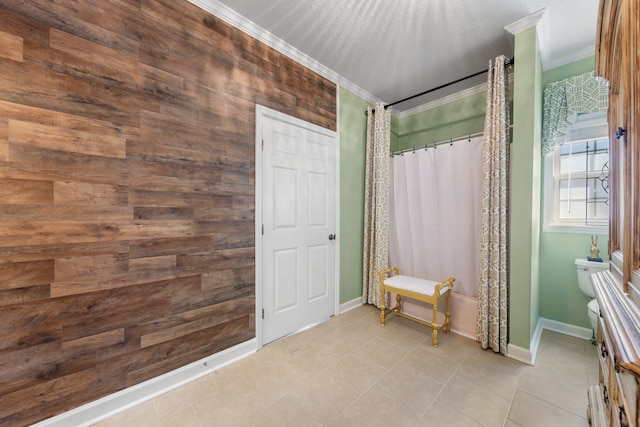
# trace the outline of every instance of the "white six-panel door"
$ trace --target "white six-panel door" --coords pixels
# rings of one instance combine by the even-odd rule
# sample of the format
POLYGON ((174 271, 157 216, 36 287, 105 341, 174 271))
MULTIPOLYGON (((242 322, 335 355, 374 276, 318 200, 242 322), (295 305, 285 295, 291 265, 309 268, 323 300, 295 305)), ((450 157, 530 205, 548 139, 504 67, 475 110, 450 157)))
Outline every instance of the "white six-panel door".
POLYGON ((261 134, 261 209, 257 209, 256 222, 260 221, 257 211, 261 211, 261 235, 256 244, 261 240, 261 260, 257 260, 257 273, 261 270, 262 310, 262 345, 334 315, 336 303, 336 208, 335 204, 336 170, 336 133, 292 117, 261 107, 257 112, 257 129, 261 134))

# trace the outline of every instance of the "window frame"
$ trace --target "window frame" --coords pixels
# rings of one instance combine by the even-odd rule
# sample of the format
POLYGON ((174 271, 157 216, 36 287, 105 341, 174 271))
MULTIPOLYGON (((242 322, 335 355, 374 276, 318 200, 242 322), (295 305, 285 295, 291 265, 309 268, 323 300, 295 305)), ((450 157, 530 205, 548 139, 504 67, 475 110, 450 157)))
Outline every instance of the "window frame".
MULTIPOLYGON (((560 219, 558 214, 560 201, 557 195, 559 191, 559 173, 560 145, 544 156, 544 175, 543 198, 544 202, 543 213, 543 232, 549 232, 608 235, 610 218, 591 224, 585 224, 584 220, 568 219, 560 219)), ((594 113, 592 114, 582 114, 577 117, 576 122, 569 130, 568 135, 573 137, 571 142, 576 142, 609 138, 606 113, 594 113)), ((611 141, 609 140, 609 151, 611 148, 611 141)))

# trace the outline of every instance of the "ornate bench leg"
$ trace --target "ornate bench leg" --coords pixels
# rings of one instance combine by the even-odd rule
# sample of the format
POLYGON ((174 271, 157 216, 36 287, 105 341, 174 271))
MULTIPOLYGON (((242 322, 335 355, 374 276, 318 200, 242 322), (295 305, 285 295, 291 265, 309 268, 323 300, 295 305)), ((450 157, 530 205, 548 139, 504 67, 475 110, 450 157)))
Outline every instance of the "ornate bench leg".
POLYGON ((451 291, 449 290, 446 298, 445 313, 445 321, 444 325, 445 329, 445 333, 449 334, 450 332, 450 320, 451 316, 450 305, 450 297, 451 291))
POLYGON ((432 336, 433 346, 435 349, 438 345, 438 332, 440 327, 438 323, 438 300, 436 299, 434 303, 432 305, 432 323, 431 321, 432 329, 432 336))
POLYGON ((385 302, 386 300, 385 295, 385 291, 382 291, 381 295, 380 310, 380 318, 382 326, 386 325, 385 324, 386 309, 385 302))

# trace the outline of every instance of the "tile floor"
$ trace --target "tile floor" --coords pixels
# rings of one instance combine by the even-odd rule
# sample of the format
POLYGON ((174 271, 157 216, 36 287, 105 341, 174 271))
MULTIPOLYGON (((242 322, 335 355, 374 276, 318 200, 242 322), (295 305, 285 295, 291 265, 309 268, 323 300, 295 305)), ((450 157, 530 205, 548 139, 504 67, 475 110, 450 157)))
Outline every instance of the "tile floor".
POLYGON ((432 348, 430 330, 406 319, 390 316, 385 327, 380 326, 377 310, 371 306, 363 306, 304 331, 274 342, 253 355, 213 373, 99 423, 95 427, 152 426, 389 426, 543 426, 588 426, 586 412, 588 385, 597 383, 598 374, 596 348, 587 341, 548 331, 543 332, 535 368, 483 349, 474 341, 455 334, 441 336, 439 348, 432 348))

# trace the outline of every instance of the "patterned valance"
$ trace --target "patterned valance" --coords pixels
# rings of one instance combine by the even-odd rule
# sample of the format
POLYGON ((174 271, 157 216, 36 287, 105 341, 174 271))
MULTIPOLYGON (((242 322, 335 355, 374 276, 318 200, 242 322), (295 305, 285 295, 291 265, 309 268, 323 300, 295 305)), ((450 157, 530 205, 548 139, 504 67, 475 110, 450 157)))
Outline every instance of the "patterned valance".
POLYGON ((556 145, 561 145, 566 142, 570 126, 574 124, 579 113, 587 113, 606 112, 608 104, 608 89, 606 83, 595 78, 593 72, 578 75, 548 84, 544 92, 542 138, 542 151, 543 155, 553 150, 556 145))

